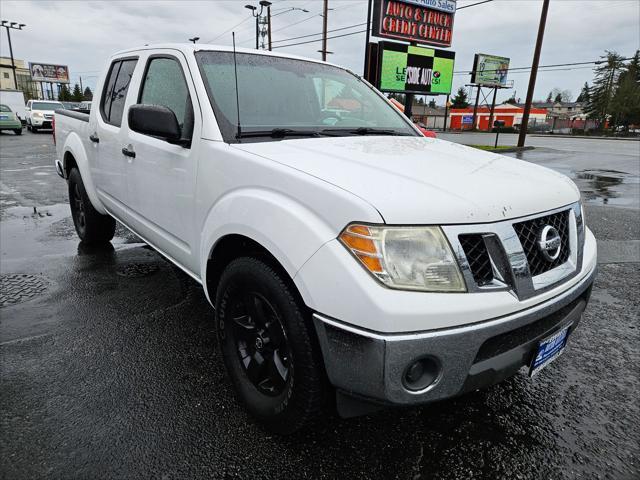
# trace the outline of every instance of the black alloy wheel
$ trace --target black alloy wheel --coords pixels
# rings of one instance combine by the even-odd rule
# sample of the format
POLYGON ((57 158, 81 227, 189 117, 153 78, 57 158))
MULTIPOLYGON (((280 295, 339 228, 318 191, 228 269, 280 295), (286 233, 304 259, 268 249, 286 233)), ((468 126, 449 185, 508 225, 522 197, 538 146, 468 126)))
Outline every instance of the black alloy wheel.
POLYGON ((257 292, 239 292, 238 298, 231 299, 232 332, 237 352, 245 372, 250 381, 261 393, 271 396, 276 396, 282 393, 289 379, 291 366, 290 359, 290 350, 287 337, 282 322, 281 317, 274 307, 264 296, 257 292))
POLYGON ((86 228, 86 216, 85 209, 82 196, 80 191, 80 187, 78 183, 74 183, 72 191, 72 198, 70 199, 72 203, 72 214, 75 225, 78 231, 79 236, 82 238, 84 237, 86 228))

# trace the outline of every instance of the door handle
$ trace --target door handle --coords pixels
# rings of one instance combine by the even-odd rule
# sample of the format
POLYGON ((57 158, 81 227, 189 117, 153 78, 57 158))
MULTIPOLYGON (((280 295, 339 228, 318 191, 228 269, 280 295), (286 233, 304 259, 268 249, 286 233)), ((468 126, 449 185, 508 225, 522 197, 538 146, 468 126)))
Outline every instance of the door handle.
POLYGON ((137 157, 136 156, 135 152, 133 150, 129 150, 127 147, 123 147, 122 149, 122 153, 126 156, 133 158, 137 157))
POLYGON ((99 143, 100 140, 99 139, 96 134, 91 134, 89 137, 90 140, 95 143, 99 143))

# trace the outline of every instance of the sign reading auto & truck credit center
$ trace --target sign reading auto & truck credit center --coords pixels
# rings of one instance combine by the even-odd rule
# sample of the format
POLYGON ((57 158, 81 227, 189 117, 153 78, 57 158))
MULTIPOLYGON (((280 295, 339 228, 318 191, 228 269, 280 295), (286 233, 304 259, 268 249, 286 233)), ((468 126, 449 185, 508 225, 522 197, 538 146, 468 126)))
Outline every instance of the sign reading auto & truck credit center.
POLYGON ((453 23, 456 6, 456 0, 374 0, 373 9, 372 36, 391 38, 405 41, 449 47, 452 41, 453 23))
POLYGON ((393 42, 379 42, 379 86, 380 91, 422 94, 450 94, 451 90, 455 56, 454 52, 430 48, 406 45, 393 42))

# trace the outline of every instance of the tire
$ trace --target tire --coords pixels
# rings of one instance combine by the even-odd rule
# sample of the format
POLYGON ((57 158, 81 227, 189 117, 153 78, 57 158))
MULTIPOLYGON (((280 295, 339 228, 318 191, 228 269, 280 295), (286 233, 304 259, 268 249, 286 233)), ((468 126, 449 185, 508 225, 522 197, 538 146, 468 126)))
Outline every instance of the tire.
POLYGON ((31 124, 29 123, 28 122, 26 126, 28 131, 31 131, 32 127, 31 129, 31 124))
POLYGON ((16 135, 22 135, 22 129, 15 129, 13 130, 15 134, 16 135))
POLYGON ((38 132, 38 128, 32 125, 31 128, 32 133, 36 133, 38 132))
POLYGON ((104 244, 109 242, 113 237, 115 233, 115 221, 111 216, 101 214, 93 207, 87 194, 78 168, 73 168, 68 178, 69 200, 73 219, 76 231, 81 241, 88 245, 104 244))
POLYGON ((314 343, 313 328, 304 307, 296 298, 284 275, 266 263, 256 258, 242 257, 231 262, 222 274, 216 296, 216 320, 218 343, 229 376, 241 402, 249 413, 253 416, 270 432, 283 435, 290 434, 302 428, 324 411, 329 390, 319 349, 314 343))

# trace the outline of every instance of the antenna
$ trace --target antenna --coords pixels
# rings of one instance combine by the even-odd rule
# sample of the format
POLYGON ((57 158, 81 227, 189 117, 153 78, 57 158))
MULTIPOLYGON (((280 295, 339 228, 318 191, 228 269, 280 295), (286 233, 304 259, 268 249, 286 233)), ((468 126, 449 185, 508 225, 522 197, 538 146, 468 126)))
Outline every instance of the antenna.
POLYGON ((241 132, 240 111, 239 102, 238 83, 237 66, 236 55, 235 32, 232 32, 233 46, 234 71, 235 73, 235 86, 237 113, 237 128, 236 139, 241 139, 241 132))

